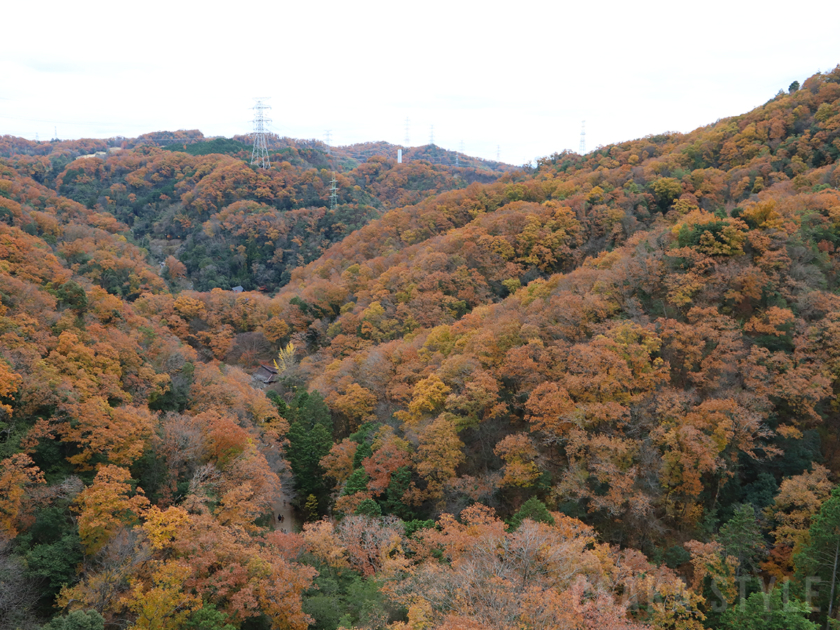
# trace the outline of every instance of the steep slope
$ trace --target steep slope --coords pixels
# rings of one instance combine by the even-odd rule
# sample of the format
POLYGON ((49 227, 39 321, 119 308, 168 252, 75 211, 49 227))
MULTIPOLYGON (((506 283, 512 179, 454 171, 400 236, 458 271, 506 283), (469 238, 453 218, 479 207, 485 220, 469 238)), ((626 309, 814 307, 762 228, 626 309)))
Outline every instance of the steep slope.
POLYGON ((840 132, 840 71, 810 78, 797 93, 782 94, 754 112, 685 134, 662 135, 604 148, 587 156, 559 155, 543 160, 537 173, 453 192, 384 215, 298 271, 276 299, 279 318, 293 326, 292 340, 308 354, 295 377, 320 390, 351 432, 368 420, 389 424, 413 444, 418 498, 445 499, 451 510, 467 498, 463 478, 485 479, 483 499, 513 510, 523 498, 523 486, 556 506, 569 500, 621 540, 638 533, 692 531, 706 512, 748 499, 756 484, 803 471, 814 457, 825 456, 834 468, 837 417, 831 402, 838 386, 831 330, 837 314, 837 228, 840 132), (454 459, 443 485, 428 444, 450 432, 454 459), (510 465, 528 474, 506 478, 510 465), (638 528, 653 518, 659 529, 638 528))
POLYGON ((0 448, 0 627, 35 628, 34 610, 49 617, 69 603, 97 613, 89 620, 142 615, 156 583, 181 586, 188 579, 195 594, 158 612, 165 619, 174 613, 184 619, 206 606, 208 613, 222 607, 238 623, 248 617, 266 615, 279 625, 306 627, 300 596, 315 571, 276 554, 282 540, 251 535, 254 520, 270 513, 280 494, 278 474, 284 470, 277 440, 289 427, 264 395, 250 386, 250 378, 239 369, 196 362, 196 353, 166 329, 138 312, 129 301, 139 296, 169 295, 165 282, 146 263, 144 253, 119 234, 126 226, 55 193, 0 162, 0 448), (183 535, 183 548, 164 554, 182 559, 146 574, 145 570, 165 559, 160 545, 175 522, 183 535), (245 579, 241 567, 260 563, 260 575, 245 579), (123 589, 129 574, 135 591, 123 589), (221 579, 227 583, 221 594, 215 586, 221 579), (233 568, 240 578, 221 574, 233 568), (206 566, 198 558, 217 557, 206 566), (185 492, 196 500, 184 503, 185 492))
POLYGON ((746 114, 684 134, 664 134, 602 148, 588 155, 555 154, 535 169, 496 173, 368 156, 375 143, 339 155, 340 209, 326 210, 331 171, 311 166, 326 158, 315 142, 277 148, 290 158, 263 172, 245 165, 241 146, 213 144, 231 154, 205 153, 207 141, 197 132, 151 134, 131 148, 81 160, 74 152, 111 147, 80 144, 41 154, 5 137, 0 175, 0 591, 18 597, 10 607, 0 601, 0 626, 32 627, 69 611, 79 623, 132 627, 447 628, 739 628, 751 609, 726 607, 765 578, 792 579, 783 627, 811 628, 826 617, 806 604, 805 570, 830 577, 831 564, 814 544, 835 544, 838 507, 840 354, 840 66, 746 114), (306 525, 300 534, 275 531, 276 508, 287 496, 306 525), (264 393, 243 369, 277 357, 276 373, 264 393), (277 293, 226 291, 235 282, 277 293), (280 491, 280 475, 294 482, 280 491))
MULTIPOLYGON (((535 176, 521 174, 504 178, 499 183, 446 194, 411 207, 394 210, 330 249, 322 258, 294 274, 294 284, 313 285, 325 279, 343 288, 358 282, 353 276, 360 273, 365 287, 421 252, 449 247, 448 242, 483 239, 485 255, 496 256, 493 265, 496 274, 509 263, 516 265, 509 277, 522 283, 558 270, 573 268, 586 257, 619 246, 638 231, 671 225, 695 208, 727 217, 743 212, 739 204, 781 198, 836 187, 833 163, 838 156, 837 101, 840 88, 834 73, 812 77, 796 94, 778 96, 766 105, 744 116, 725 120, 686 135, 677 134, 657 136, 605 148, 583 157, 567 153, 542 160, 535 176), (522 223, 495 220, 489 215, 522 207, 523 203, 544 204, 524 233, 522 223), (554 216, 562 206, 572 212, 568 226, 554 216), (551 206, 553 225, 545 227, 551 206), (556 250, 558 260, 549 260, 556 250)), ((815 218, 805 221, 808 238, 824 249, 833 246, 834 238, 815 218)), ((499 298, 507 293, 497 287, 495 293, 499 298)), ((480 274, 486 281, 491 274, 485 271, 480 274)))

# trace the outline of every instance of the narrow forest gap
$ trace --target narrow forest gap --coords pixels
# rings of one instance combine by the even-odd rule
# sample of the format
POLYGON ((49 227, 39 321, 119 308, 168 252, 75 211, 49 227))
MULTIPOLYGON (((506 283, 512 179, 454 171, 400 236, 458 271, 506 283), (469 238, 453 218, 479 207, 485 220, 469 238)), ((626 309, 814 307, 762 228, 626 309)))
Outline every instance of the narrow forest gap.
POLYGON ((274 498, 272 502, 273 513, 272 526, 274 530, 286 533, 293 533, 300 530, 301 524, 298 520, 291 503, 292 497, 292 492, 291 490, 293 482, 291 474, 286 470, 281 476, 281 487, 280 491, 274 498), (282 515, 282 521, 278 518, 282 515))

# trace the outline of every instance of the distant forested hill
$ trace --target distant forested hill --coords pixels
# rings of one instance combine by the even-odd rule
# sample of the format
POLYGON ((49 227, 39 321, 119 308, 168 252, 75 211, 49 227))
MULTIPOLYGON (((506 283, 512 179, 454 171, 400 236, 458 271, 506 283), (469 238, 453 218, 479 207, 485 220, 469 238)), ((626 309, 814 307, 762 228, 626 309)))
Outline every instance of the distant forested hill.
POLYGON ((374 151, 328 154, 324 145, 274 138, 271 148, 272 168, 261 172, 249 166, 251 147, 239 141, 220 138, 205 140, 199 132, 154 133, 128 140, 34 143, 6 137, 0 145, 0 154, 12 155, 16 168, 70 199, 108 213, 128 226, 133 242, 147 249, 158 263, 171 256, 185 267, 181 285, 201 290, 239 286, 270 291, 288 282, 292 269, 315 259, 329 246, 392 207, 407 206, 442 191, 495 180, 501 173, 488 167, 455 167, 408 157, 403 165, 374 151), (333 172, 336 176, 336 204, 331 208, 330 195, 333 172))

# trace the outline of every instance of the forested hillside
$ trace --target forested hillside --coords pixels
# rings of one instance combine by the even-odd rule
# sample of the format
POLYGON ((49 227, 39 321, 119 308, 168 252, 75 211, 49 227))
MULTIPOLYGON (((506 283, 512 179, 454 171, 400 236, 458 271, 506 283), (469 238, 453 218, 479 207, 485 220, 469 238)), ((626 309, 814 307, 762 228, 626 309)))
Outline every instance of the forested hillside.
POLYGON ((118 142, 55 143, 49 152, 5 136, 0 146, 0 303, 0 627, 194 629, 342 628, 815 629, 837 621, 840 547, 840 169, 840 67, 792 86, 755 110, 684 134, 667 133, 578 154, 557 153, 522 171, 465 159, 456 167, 425 146, 399 165, 383 142, 336 149, 291 140, 272 148, 272 168, 253 169, 245 138, 207 140, 198 132, 160 133, 118 142), (329 207, 333 172, 337 181, 338 205, 329 207))
POLYGON ((473 182, 492 182, 503 172, 479 165, 451 168, 423 160, 422 150, 409 151, 404 164, 396 164, 396 150, 384 143, 371 143, 371 147, 339 147, 332 154, 321 144, 274 138, 271 149, 274 168, 258 172, 249 166, 251 148, 236 140, 217 139, 205 141, 199 131, 151 134, 128 140, 33 143, 5 136, 0 142, 0 155, 14 155, 12 163, 18 172, 91 209, 110 214, 127 226, 133 242, 149 251, 153 262, 163 263, 176 286, 205 291, 243 286, 247 290, 272 291, 289 280, 291 270, 318 257, 325 249, 390 208, 410 205, 442 191, 464 187, 473 182), (330 201, 332 176, 336 177, 336 203, 330 201), (365 148, 382 150, 384 154, 372 152, 360 163, 365 148))

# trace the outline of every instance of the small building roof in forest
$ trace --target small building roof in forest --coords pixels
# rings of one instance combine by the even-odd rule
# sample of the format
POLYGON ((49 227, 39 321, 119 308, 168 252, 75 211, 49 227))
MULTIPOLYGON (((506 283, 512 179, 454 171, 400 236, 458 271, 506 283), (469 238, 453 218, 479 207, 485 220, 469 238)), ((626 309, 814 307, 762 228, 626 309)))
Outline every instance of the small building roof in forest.
POLYGON ((244 291, 244 288, 240 285, 237 286, 232 288, 231 290, 236 293, 239 293, 244 291))
POLYGON ((260 364, 259 368, 254 373, 252 377, 257 380, 266 384, 276 383, 278 371, 274 367, 264 364, 260 364))

